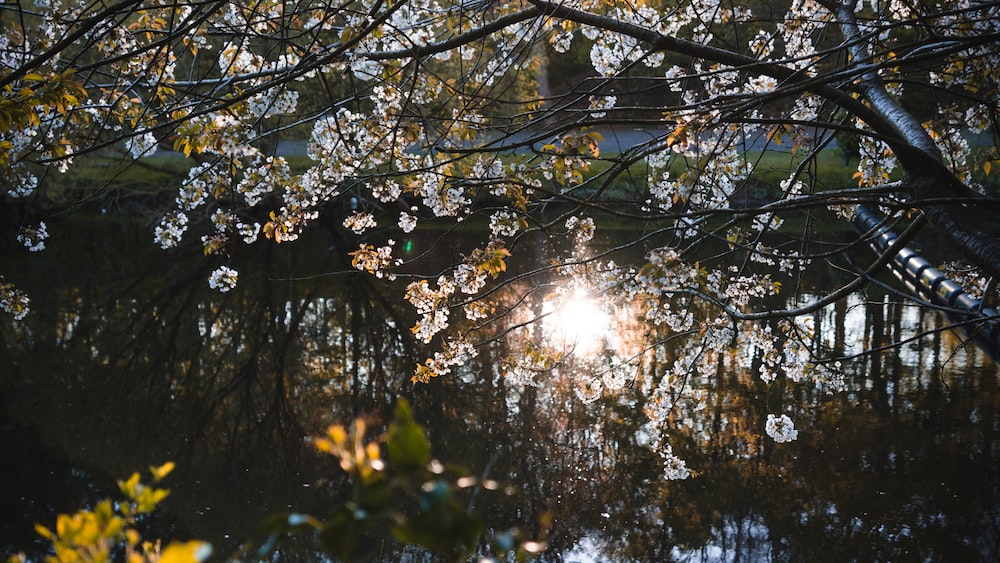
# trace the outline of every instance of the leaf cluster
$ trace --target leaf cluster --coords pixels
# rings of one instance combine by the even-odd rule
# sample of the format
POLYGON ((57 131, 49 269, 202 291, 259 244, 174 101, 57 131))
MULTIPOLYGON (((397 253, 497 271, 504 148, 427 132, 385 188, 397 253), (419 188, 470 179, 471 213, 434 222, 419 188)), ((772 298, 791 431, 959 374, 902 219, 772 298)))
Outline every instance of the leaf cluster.
MULTIPOLYGON (((125 502, 114 502, 110 499, 101 500, 92 510, 81 510, 73 514, 58 515, 54 531, 40 524, 36 524, 36 532, 52 544, 52 554, 45 558, 46 563, 102 563, 114 560, 123 560, 129 563, 197 563, 205 560, 211 553, 211 546, 204 541, 172 542, 162 550, 160 541, 144 540, 136 527, 142 516, 153 512, 161 501, 169 495, 169 490, 142 484, 138 471, 125 481, 119 481, 119 488, 126 498, 125 502)), ((149 467, 155 483, 159 482, 173 470, 174 464, 170 462, 158 467, 149 467)), ((8 563, 25 563, 25 555, 16 555, 9 558, 8 563)))
MULTIPOLYGON (((510 495, 514 492, 507 487, 504 491, 496 481, 472 477, 462 468, 443 464, 431 457, 431 445, 423 428, 415 422, 411 409, 403 398, 397 402, 394 419, 385 435, 375 441, 366 443, 366 423, 357 419, 349 429, 339 425, 330 426, 325 436, 313 440, 317 449, 338 458, 340 467, 349 474, 354 486, 350 498, 332 506, 325 520, 297 513, 273 517, 266 525, 267 538, 257 549, 256 556, 266 558, 277 550, 282 541, 299 534, 313 534, 323 551, 341 561, 375 560, 383 546, 393 541, 429 550, 445 560, 463 561, 482 549, 481 544, 486 527, 483 515, 462 503, 474 491, 510 495)), ((513 529, 494 535, 487 551, 502 558, 512 556, 520 562, 543 548, 540 543, 527 541, 519 530, 513 529)))

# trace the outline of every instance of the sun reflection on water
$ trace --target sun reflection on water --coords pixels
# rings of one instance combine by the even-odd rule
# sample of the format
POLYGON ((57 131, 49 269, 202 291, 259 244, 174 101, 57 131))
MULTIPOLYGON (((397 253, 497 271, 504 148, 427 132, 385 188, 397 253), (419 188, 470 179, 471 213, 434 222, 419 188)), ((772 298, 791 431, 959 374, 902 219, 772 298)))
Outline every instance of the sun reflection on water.
POLYGON ((543 331, 549 344, 570 353, 579 358, 592 358, 609 346, 612 335, 611 317, 601 306, 596 298, 581 290, 576 290, 564 295, 561 301, 549 300, 543 305, 543 331))

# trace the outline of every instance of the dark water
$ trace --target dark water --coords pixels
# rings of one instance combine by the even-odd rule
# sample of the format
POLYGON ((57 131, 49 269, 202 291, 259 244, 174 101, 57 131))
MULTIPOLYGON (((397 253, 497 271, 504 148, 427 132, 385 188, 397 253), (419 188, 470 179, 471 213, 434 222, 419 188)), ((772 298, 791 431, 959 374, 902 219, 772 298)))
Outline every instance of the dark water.
MULTIPOLYGON (((345 481, 335 463, 314 453, 303 439, 361 414, 376 422, 388 420, 396 397, 407 397, 432 438, 435 456, 518 487, 519 495, 487 509, 487 518, 547 536, 546 561, 696 561, 995 560, 1000 558, 1000 395, 995 364, 946 330, 939 315, 906 307, 875 291, 823 310, 814 322, 824 342, 846 354, 931 331, 898 349, 845 363, 847 389, 839 394, 781 380, 766 386, 731 355, 720 358, 715 375, 690 379, 689 400, 678 403, 666 432, 674 450, 698 475, 683 481, 666 481, 649 426, 650 390, 674 353, 664 344, 642 356, 628 382, 588 403, 580 399, 568 369, 530 387, 504 380, 497 366, 502 350, 489 348, 459 372, 420 386, 409 381, 414 365, 425 357, 409 330, 415 319, 399 288, 349 271, 347 242, 322 232, 293 245, 258 244, 231 257, 242 273, 236 291, 223 295, 210 290, 205 280, 216 265, 195 247, 170 253, 153 249, 148 228, 103 218, 51 221, 52 243, 46 253, 8 262, 8 278, 31 294, 33 311, 26 321, 1 323, 0 426, 0 542, 3 552, 40 552, 32 523, 52 524, 57 513, 75 510, 115 491, 115 480, 154 464, 175 460, 179 467, 166 483, 174 491, 149 526, 163 536, 209 539, 223 556, 254 535, 267 514, 292 511, 318 514, 345 494, 345 481), (797 441, 779 445, 764 435, 763 422, 769 412, 789 413, 800 432, 797 441)), ((314 560, 308 545, 284 552, 285 560, 314 560)), ((450 265, 456 249, 437 248, 435 261, 450 265)), ((417 253, 432 246, 433 234, 412 242, 417 253)), ((389 545, 385 560, 404 559, 389 545)))

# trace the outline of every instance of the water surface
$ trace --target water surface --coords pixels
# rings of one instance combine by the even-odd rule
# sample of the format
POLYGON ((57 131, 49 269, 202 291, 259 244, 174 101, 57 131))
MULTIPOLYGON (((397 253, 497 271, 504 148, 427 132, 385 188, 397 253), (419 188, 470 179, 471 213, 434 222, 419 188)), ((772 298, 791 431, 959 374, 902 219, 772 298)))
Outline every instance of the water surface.
MULTIPOLYGON (((946 320, 872 289, 822 311, 813 321, 823 344, 846 356, 913 337, 900 348, 846 362, 846 390, 838 393, 781 380, 766 386, 739 358, 739 349, 720 355, 715 374, 692 375, 666 426, 653 427, 647 414, 669 363, 682 353, 667 340, 633 357, 627 371, 592 397, 580 392, 580 376, 601 361, 569 363, 528 385, 501 376, 502 346, 484 348, 477 359, 450 376, 416 386, 409 381, 414 366, 426 356, 409 331, 416 317, 398 287, 351 271, 345 257, 351 245, 329 230, 292 245, 258 244, 231 257, 242 273, 236 291, 216 294, 205 283, 215 265, 196 246, 169 253, 154 249, 146 226, 103 218, 67 218, 50 223, 53 242, 45 253, 12 261, 9 278, 30 293, 34 310, 25 321, 0 323, 2 473, 0 542, 5 552, 42 550, 32 523, 52 524, 57 513, 75 510, 114 492, 116 478, 173 459, 179 467, 166 484, 174 491, 149 526, 166 537, 209 539, 223 556, 254 535, 266 515, 291 510, 319 515, 349 490, 336 464, 311 451, 306 440, 331 424, 366 415, 376 425, 389 419, 396 397, 406 397, 429 432, 437 457, 515 486, 521 493, 484 509, 490 521, 522 527, 547 541, 546 561, 987 560, 999 558, 1000 474, 997 469, 1000 394, 995 364, 942 327, 946 320), (787 413, 800 431, 797 441, 778 445, 763 433, 767 413, 787 413), (667 481, 656 445, 662 437, 697 475, 685 480, 667 481)), ((282 551, 283 560, 313 560, 309 543, 282 551)), ((428 260, 447 267, 457 249, 437 247, 428 260)), ((433 247, 435 234, 417 235, 411 252, 433 247)), ((399 548, 384 546, 383 560, 400 560, 399 548)))

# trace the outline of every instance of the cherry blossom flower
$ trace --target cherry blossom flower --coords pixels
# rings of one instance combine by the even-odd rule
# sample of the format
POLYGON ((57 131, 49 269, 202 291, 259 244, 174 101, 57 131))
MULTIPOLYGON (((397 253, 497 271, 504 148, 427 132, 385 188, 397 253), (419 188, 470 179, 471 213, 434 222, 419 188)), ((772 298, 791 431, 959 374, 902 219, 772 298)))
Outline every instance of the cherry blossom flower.
POLYGON ((226 266, 222 266, 212 272, 209 278, 209 286, 212 288, 224 293, 229 291, 236 286, 238 278, 238 272, 235 270, 226 266))
POLYGON ((22 320, 29 312, 29 299, 26 294, 18 289, 11 283, 5 282, 3 276, 0 276, 0 310, 12 315, 15 320, 22 320))
POLYGON ((23 244, 30 252, 37 252, 45 249, 45 242, 49 235, 47 231, 46 224, 41 221, 37 227, 23 227, 17 236, 17 240, 23 244))
POLYGON ((783 414, 779 417, 773 414, 768 414, 765 426, 765 431, 767 435, 779 443, 783 443, 793 441, 797 439, 798 433, 791 419, 787 415, 783 414))
POLYGON ((129 137, 125 142, 126 149, 131 155, 133 159, 139 159, 140 157, 153 155, 157 149, 158 142, 155 136, 151 132, 147 132, 140 135, 129 137))

